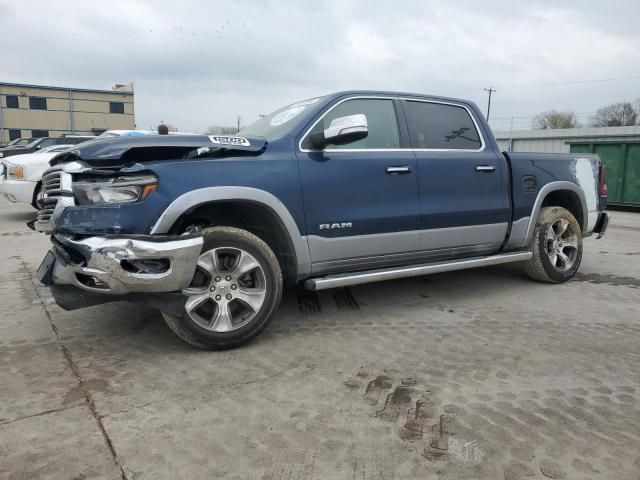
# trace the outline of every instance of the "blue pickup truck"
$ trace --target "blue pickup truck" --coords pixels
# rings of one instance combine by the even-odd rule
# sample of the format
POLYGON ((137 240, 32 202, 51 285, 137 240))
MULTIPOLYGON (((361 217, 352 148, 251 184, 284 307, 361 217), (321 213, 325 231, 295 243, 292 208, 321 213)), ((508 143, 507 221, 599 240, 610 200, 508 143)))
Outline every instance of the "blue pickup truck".
POLYGON ((222 349, 241 345, 260 333, 276 313, 284 284, 301 284, 310 291, 519 261, 532 279, 553 283, 565 282, 577 273, 583 253, 583 238, 593 234, 603 235, 607 226, 605 176, 600 160, 595 155, 502 153, 477 106, 465 100, 392 92, 354 91, 300 101, 271 113, 233 136, 162 136, 92 140, 55 157, 43 178, 44 191, 34 228, 50 234, 52 245, 37 273, 42 282, 51 286, 54 298, 63 308, 72 309, 113 301, 139 302, 160 309, 168 325, 181 339, 198 348, 222 349))

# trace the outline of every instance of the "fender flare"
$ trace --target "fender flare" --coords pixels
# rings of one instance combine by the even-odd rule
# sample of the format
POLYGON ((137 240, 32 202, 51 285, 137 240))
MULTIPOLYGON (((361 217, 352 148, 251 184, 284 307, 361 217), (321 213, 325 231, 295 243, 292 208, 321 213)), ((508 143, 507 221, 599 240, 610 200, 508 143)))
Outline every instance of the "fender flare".
POLYGON ((576 193, 580 201, 582 210, 582 223, 581 227, 583 233, 587 233, 588 223, 588 211, 587 204, 583 190, 577 184, 567 181, 555 181, 544 185, 540 190, 536 198, 528 225, 525 238, 523 244, 528 245, 531 241, 542 204, 547 196, 554 191, 567 190, 576 193))
POLYGON ((198 189, 185 193, 173 200, 160 216, 150 231, 151 234, 166 234, 171 228, 179 217, 189 210, 204 204, 220 201, 247 201, 265 206, 274 212, 289 236, 296 258, 298 278, 310 273, 311 269, 310 253, 306 237, 301 234, 291 214, 284 204, 274 195, 263 190, 249 187, 230 186, 222 187, 209 187, 198 189))

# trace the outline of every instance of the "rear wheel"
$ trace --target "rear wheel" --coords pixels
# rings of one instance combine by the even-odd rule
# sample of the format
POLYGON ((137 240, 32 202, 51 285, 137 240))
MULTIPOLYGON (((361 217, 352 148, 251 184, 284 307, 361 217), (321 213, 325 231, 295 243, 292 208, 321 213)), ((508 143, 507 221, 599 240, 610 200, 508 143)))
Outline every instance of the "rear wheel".
POLYGON ((570 279, 576 274, 581 262, 583 251, 582 235, 580 226, 574 216, 567 210, 561 207, 543 207, 540 212, 530 246, 533 256, 525 265, 525 271, 529 277, 535 280, 552 283, 561 283, 570 279))
POLYGON ((196 272, 190 286, 182 292, 186 297, 184 313, 179 317, 162 313, 169 328, 184 341, 196 347, 206 349, 224 349, 237 347, 247 342, 264 330, 278 307, 282 292, 282 275, 278 261, 269 246, 256 236, 244 230, 231 227, 214 227, 203 230, 204 243, 202 253, 198 259, 196 272))

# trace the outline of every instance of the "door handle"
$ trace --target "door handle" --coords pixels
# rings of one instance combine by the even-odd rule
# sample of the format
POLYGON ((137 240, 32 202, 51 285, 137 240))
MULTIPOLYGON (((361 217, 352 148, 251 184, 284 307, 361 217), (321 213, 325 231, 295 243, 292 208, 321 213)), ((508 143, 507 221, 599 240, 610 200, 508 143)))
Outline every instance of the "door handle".
POLYGON ((410 167, 406 166, 392 166, 386 168, 386 173, 389 174, 396 174, 394 175, 403 174, 408 174, 412 171, 410 167))
POLYGON ((476 172, 493 172, 496 170, 496 166, 494 165, 476 165, 475 168, 476 172))

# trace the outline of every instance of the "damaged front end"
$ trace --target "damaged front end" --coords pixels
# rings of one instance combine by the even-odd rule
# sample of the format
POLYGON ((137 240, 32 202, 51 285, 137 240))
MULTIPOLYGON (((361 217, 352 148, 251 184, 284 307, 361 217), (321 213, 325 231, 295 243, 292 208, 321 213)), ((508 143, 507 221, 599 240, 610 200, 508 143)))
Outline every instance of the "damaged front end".
POLYGON ((69 310, 114 301, 128 301, 147 304, 173 314, 182 310, 184 299, 180 292, 189 286, 195 272, 197 259, 201 252, 203 240, 199 234, 176 236, 124 235, 96 236, 79 239, 55 233, 51 238, 52 246, 37 272, 41 282, 51 287, 54 298, 61 307, 69 310))
POLYGON ((43 195, 39 200, 40 210, 33 225, 36 230, 50 234, 52 245, 38 271, 39 280, 51 287, 54 298, 61 307, 69 310, 114 301, 126 301, 145 304, 176 316, 182 312, 185 300, 181 291, 189 286, 195 274, 197 261, 202 249, 203 239, 199 233, 187 233, 180 235, 149 235, 150 224, 157 219, 170 200, 155 190, 160 179, 139 160, 152 155, 156 160, 180 154, 179 159, 222 154, 224 150, 245 149, 245 154, 252 154, 264 148, 255 144, 220 146, 220 137, 207 142, 212 146, 204 151, 203 140, 189 139, 151 141, 92 142, 51 161, 54 166, 43 175, 42 184, 43 195))
POLYGON ((52 238, 52 245, 49 255, 55 258, 51 265, 39 273, 40 280, 46 284, 67 284, 96 293, 120 295, 136 292, 163 292, 180 291, 188 286, 195 273, 197 259, 201 252, 203 240, 199 234, 176 236, 117 235, 76 239, 56 233, 52 238))

